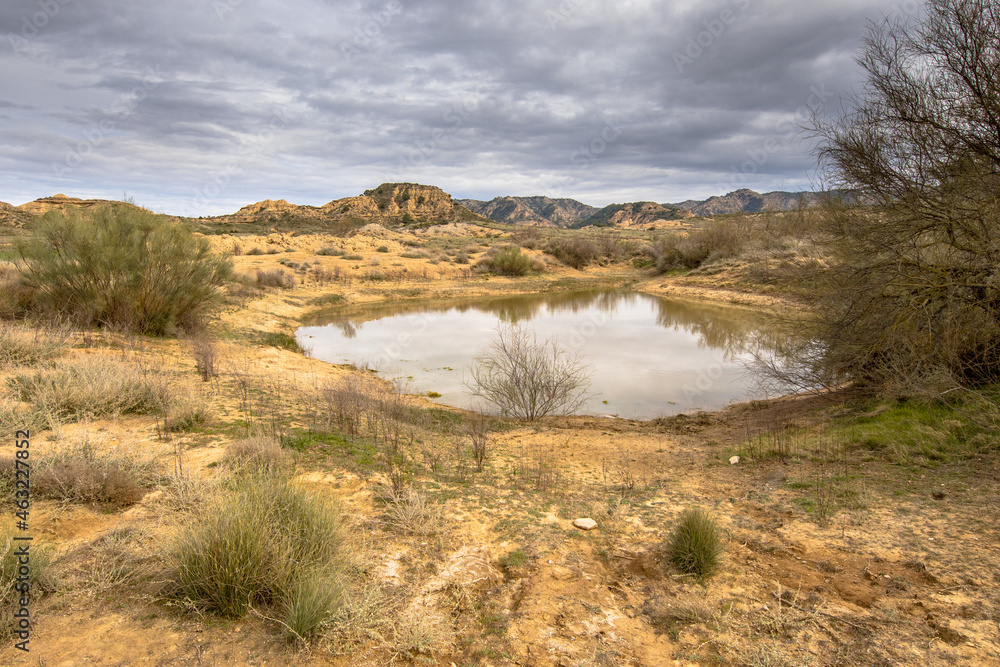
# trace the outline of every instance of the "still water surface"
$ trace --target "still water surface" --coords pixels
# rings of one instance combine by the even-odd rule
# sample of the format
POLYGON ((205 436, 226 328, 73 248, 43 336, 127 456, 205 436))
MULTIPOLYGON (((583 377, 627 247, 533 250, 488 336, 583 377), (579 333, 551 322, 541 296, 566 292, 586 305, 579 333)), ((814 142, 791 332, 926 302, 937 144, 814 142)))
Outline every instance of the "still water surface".
POLYGON ((763 397, 745 364, 752 358, 747 350, 771 345, 765 317, 743 309, 673 300, 623 289, 434 302, 409 302, 340 309, 297 330, 296 339, 313 357, 333 363, 345 363, 377 370, 382 377, 400 380, 408 393, 438 392, 442 403, 462 407, 478 407, 463 382, 475 356, 488 346, 500 323, 520 324, 535 331, 539 339, 555 338, 563 349, 580 356, 590 370, 590 397, 578 413, 648 419, 699 409, 718 409, 731 402, 763 397))

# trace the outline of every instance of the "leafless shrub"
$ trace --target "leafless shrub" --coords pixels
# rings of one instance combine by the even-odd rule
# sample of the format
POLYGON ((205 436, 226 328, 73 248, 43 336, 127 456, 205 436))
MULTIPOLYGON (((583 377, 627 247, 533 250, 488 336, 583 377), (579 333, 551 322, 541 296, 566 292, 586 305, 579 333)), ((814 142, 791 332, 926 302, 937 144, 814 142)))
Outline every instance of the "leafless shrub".
POLYGON ((579 356, 567 356, 553 340, 539 342, 535 334, 517 326, 500 326, 488 348, 476 357, 466 384, 474 396, 484 399, 503 414, 532 422, 547 415, 572 413, 586 401, 589 375, 579 356))
POLYGON ((219 352, 215 341, 206 334, 201 333, 191 339, 191 350, 195 358, 196 370, 204 382, 208 382, 218 375, 219 352))
POLYGON ((471 443, 471 450, 473 459, 475 463, 477 472, 482 472, 488 454, 489 444, 489 429, 487 420, 482 416, 477 415, 469 420, 468 425, 468 436, 471 443))
POLYGON ((551 453, 540 447, 534 447, 531 452, 522 452, 512 467, 512 475, 519 484, 538 491, 547 491, 557 487, 561 478, 561 474, 551 453))
POLYGON ((602 459, 602 474, 605 487, 616 486, 622 498, 626 498, 645 490, 649 484, 649 472, 647 467, 640 464, 627 448, 620 448, 612 460, 602 459))

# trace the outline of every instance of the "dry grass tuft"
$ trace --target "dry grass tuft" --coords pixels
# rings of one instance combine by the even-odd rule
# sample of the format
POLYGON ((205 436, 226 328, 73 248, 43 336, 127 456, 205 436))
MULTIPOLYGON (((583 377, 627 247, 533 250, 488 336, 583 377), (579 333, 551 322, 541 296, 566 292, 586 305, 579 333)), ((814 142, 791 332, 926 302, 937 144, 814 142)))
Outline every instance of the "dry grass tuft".
POLYGON ((33 410, 59 420, 74 421, 88 418, 115 417, 125 414, 149 414, 157 412, 163 406, 159 385, 146 373, 136 366, 105 358, 88 358, 58 366, 50 371, 16 374, 9 381, 11 387, 18 393, 20 400, 30 403, 33 410))
POLYGON ((33 477, 32 491, 38 496, 69 502, 96 502, 119 508, 129 506, 141 500, 145 493, 143 485, 151 483, 156 477, 155 464, 152 459, 142 460, 124 455, 98 454, 87 441, 58 451, 40 461, 33 477))
POLYGON ((262 468, 279 471, 288 466, 289 456, 277 439, 264 436, 253 436, 236 441, 228 445, 222 462, 235 470, 242 470, 254 468, 262 468))

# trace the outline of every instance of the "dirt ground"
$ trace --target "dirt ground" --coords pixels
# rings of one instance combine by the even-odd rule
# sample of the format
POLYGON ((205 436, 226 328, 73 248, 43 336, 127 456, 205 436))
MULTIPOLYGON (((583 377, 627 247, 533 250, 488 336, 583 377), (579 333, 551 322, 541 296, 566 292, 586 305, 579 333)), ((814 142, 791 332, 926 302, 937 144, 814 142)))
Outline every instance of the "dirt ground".
MULTIPOLYGON (((425 428, 407 455, 413 463, 410 496, 389 503, 384 471, 341 457, 332 445, 317 444, 294 454, 298 482, 338 498, 349 521, 359 562, 352 627, 334 623, 324 638, 306 647, 285 642, 265 612, 238 620, 218 619, 160 594, 163 550, 199 507, 199 493, 175 489, 181 478, 210 489, 228 443, 239 437, 244 412, 233 383, 247 377, 291 412, 327 380, 363 372, 329 365, 257 339, 258 332, 292 333, 315 299, 335 293, 346 303, 543 291, 598 285, 627 285, 654 293, 765 308, 788 306, 774 298, 659 277, 619 266, 578 271, 560 265, 535 278, 487 278, 445 258, 450 249, 479 253, 499 239, 496 230, 452 224, 414 234, 373 227, 350 239, 316 236, 214 237, 220 247, 240 246, 235 268, 242 273, 282 268, 295 277, 295 284, 233 305, 213 324, 224 362, 215 382, 200 382, 188 342, 78 334, 69 356, 99 355, 152 361, 190 396, 215 408, 211 424, 194 432, 164 436, 153 417, 131 417, 63 425, 33 435, 33 457, 82 441, 102 452, 115 451, 155 460, 164 476, 139 502, 125 509, 36 499, 30 521, 36 541, 54 547, 60 586, 35 604, 30 653, 16 651, 9 640, 0 649, 0 665, 87 665, 631 665, 1000 665, 1000 462, 996 457, 934 466, 897 466, 863 458, 815 456, 804 448, 778 460, 729 462, 751 433, 765 432, 773 423, 819 430, 842 408, 834 401, 808 397, 740 405, 720 412, 644 422, 609 418, 553 417, 531 425, 508 423, 492 433, 486 467, 478 473, 465 457, 460 413, 411 396, 410 404, 433 412, 440 426, 425 428), (703 584, 679 574, 666 562, 664 542, 682 511, 695 506, 710 510, 724 530, 724 549, 719 573, 703 584), (134 579, 109 577, 109 536, 126 534, 128 564, 145 575, 134 579), (572 524, 581 517, 594 518, 598 528, 584 532, 572 524), (330 246, 360 260, 314 253, 330 246), (316 266, 333 275, 316 279, 316 266)), ((288 427, 303 426, 301 414, 288 427)))

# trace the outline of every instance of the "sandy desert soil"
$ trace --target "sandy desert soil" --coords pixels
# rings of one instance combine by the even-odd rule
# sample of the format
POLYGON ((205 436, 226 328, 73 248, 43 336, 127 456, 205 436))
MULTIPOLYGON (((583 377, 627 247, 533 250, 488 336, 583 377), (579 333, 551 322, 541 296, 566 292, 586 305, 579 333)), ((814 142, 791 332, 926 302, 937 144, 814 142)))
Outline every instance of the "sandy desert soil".
POLYGON ((187 342, 77 333, 67 357, 104 356, 151 363, 194 400, 214 406, 214 416, 204 428, 163 437, 154 418, 141 416, 63 425, 33 435, 34 457, 85 441, 98 452, 121 452, 155 461, 162 475, 139 502, 124 509, 36 499, 31 522, 35 537, 55 549, 59 588, 32 608, 36 616, 29 655, 3 644, 0 665, 560 665, 1000 665, 1000 463, 995 456, 960 462, 894 465, 852 450, 820 452, 805 439, 789 441, 786 456, 754 462, 744 452, 748 434, 765 433, 775 426, 820 435, 844 408, 836 401, 808 397, 740 405, 724 411, 645 422, 593 417, 552 417, 531 425, 507 423, 492 434, 486 468, 477 473, 465 453, 464 415, 415 396, 406 400, 431 415, 407 453, 413 465, 410 495, 387 502, 385 473, 325 442, 309 446, 292 458, 298 482, 339 499, 351 526, 359 573, 352 594, 355 623, 331 627, 326 637, 306 647, 286 642, 265 613, 238 620, 217 619, 161 595, 162 555, 176 533, 201 507, 199 498, 221 475, 224 448, 246 430, 235 382, 242 379, 288 415, 288 430, 306 426, 302 411, 325 381, 362 372, 333 366, 260 341, 261 332, 291 333, 319 296, 339 294, 343 303, 568 289, 592 285, 629 285, 652 292, 772 309, 788 306, 770 297, 657 278, 621 266, 581 272, 559 266, 537 278, 485 278, 450 260, 431 263, 441 248, 483 248, 498 241, 495 230, 453 224, 417 235, 374 229, 349 239, 281 236, 213 239, 228 250, 239 243, 238 272, 283 268, 296 277, 295 285, 232 305, 213 325, 223 359, 218 379, 201 383, 187 342), (664 555, 664 541, 683 510, 694 505, 713 511, 726 541, 719 574, 703 584, 672 570, 664 555), (360 259, 315 255, 316 249, 332 246, 360 259), (580 516, 596 519, 598 528, 585 532, 572 525, 580 516), (121 560, 136 576, 113 577, 108 571, 121 560), (428 257, 403 258, 434 241, 428 257), (280 254, 245 254, 254 247, 280 249, 280 254), (316 265, 332 275, 317 282, 316 265))

